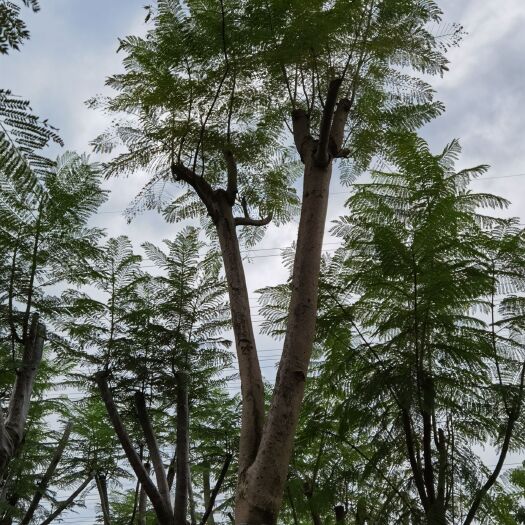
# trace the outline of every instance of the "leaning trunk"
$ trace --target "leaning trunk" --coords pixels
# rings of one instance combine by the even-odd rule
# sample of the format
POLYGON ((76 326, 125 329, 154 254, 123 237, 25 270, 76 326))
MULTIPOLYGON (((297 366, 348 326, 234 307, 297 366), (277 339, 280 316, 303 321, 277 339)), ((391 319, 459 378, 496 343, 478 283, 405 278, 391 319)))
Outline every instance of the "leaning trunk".
POLYGON ((228 287, 233 329, 235 338, 241 384, 242 405, 241 428, 238 463, 239 467, 239 484, 244 479, 248 468, 253 462, 256 456, 262 434, 264 419, 264 388, 260 366, 257 354, 246 281, 242 259, 231 206, 224 198, 220 202, 220 210, 216 224, 216 228, 219 239, 228 287))
POLYGON ((331 162, 324 166, 319 166, 312 156, 306 161, 302 205, 292 282, 292 291, 289 309, 288 324, 272 402, 256 459, 248 471, 247 479, 240 489, 236 510, 236 523, 254 525, 272 525, 276 523, 291 455, 294 435, 298 420, 315 333, 320 265, 332 167, 331 162))

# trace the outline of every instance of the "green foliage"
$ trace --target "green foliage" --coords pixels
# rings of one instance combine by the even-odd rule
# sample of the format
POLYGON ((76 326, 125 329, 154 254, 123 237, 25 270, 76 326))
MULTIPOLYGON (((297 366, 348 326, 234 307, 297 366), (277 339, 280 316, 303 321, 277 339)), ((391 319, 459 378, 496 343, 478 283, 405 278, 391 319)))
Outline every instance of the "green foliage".
MULTIPOLYGON (((11 0, 0 0, 0 54, 8 54, 10 50, 18 50, 23 41, 29 38, 29 32, 26 25, 20 16, 21 10, 20 2, 11 0)), ((40 11, 39 0, 21 0, 26 7, 30 7, 35 12, 40 11)))
MULTIPOLYGON (((129 210, 129 218, 145 207, 163 209, 167 220, 176 221, 206 216, 206 209, 194 191, 183 192, 169 203, 164 189, 175 181, 169 165, 180 162, 204 177, 214 187, 224 187, 226 182, 225 148, 232 151, 238 166, 238 197, 234 209, 243 215, 242 202, 244 198, 251 215, 264 217, 271 211, 276 225, 289 220, 297 212, 298 200, 292 185, 297 178, 299 165, 289 146, 290 115, 293 108, 306 108, 313 127, 319 123, 329 82, 336 76, 343 79, 340 95, 351 98, 352 106, 345 145, 352 152, 345 173, 354 173, 366 167, 374 155, 381 153, 385 135, 391 129, 414 129, 441 112, 443 105, 433 102, 433 91, 427 83, 408 74, 410 69, 427 74, 442 73, 446 68, 445 50, 459 40, 461 29, 453 25, 450 38, 434 36, 427 29, 428 24, 439 22, 441 14, 434 2, 405 1, 401 9, 398 1, 312 2, 295 2, 238 0, 182 2, 169 0, 147 9, 151 27, 145 37, 130 36, 121 40, 119 50, 124 52, 124 73, 112 76, 107 83, 118 92, 115 97, 92 99, 90 105, 120 117, 114 127, 94 140, 95 151, 108 154, 120 143, 127 149, 106 165, 106 176, 128 175, 145 168, 152 176, 129 210)), ((248 237, 246 242, 253 243, 256 239, 248 237)))

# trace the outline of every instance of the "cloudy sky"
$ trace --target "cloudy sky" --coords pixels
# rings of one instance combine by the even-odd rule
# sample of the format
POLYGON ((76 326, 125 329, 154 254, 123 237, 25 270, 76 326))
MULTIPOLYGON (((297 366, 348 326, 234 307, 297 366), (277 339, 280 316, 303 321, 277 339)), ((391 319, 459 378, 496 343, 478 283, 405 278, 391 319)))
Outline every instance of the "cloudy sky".
MULTIPOLYGON (((444 115, 427 126, 422 132, 436 151, 456 136, 461 140, 463 151, 460 168, 484 163, 492 165, 484 179, 474 183, 476 190, 496 193, 513 201, 510 213, 525 222, 525 149, 522 145, 525 110, 525 33, 522 29, 525 21, 525 2, 521 0, 440 0, 446 22, 461 22, 467 33, 461 46, 450 51, 450 72, 442 79, 431 80, 447 109, 444 115)), ((85 107, 84 102, 95 94, 106 92, 104 78, 121 70, 121 56, 116 54, 119 37, 144 32, 145 0, 42 0, 42 11, 35 15, 27 13, 26 19, 31 31, 31 40, 24 45, 22 51, 0 59, 0 86, 29 99, 35 112, 59 128, 68 149, 89 153, 89 142, 108 125, 106 117, 85 107)), ((145 240, 157 242, 174 236, 178 227, 167 224, 153 212, 140 216, 128 225, 120 213, 140 188, 144 180, 140 176, 130 179, 109 181, 106 185, 113 193, 95 222, 105 227, 110 235, 127 234, 138 247, 145 240)), ((284 228, 270 229, 260 248, 273 248, 256 254, 247 265, 247 277, 252 291, 262 286, 281 282, 286 277, 279 260, 279 248, 287 246, 295 239, 296 223, 284 228)), ((273 364, 269 358, 277 355, 278 342, 261 337, 259 345, 264 354, 266 376, 273 377, 273 364)), ((334 180, 334 194, 330 204, 329 220, 340 215, 345 197, 334 180)), ((70 514, 65 520, 71 523, 92 523, 89 511, 80 518, 70 514)))

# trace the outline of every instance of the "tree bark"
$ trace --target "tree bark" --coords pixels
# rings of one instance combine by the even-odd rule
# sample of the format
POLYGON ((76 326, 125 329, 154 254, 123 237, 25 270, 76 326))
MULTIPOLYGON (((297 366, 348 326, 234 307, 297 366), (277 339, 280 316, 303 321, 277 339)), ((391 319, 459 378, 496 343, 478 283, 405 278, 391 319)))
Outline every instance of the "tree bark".
MULTIPOLYGON (((143 485, 141 483, 140 488, 139 504, 138 517, 138 525, 146 525, 146 521, 147 499, 147 495, 143 485)), ((149 476, 150 468, 150 464, 146 462, 144 465, 145 469, 149 476)))
POLYGON ((57 467, 62 457, 64 451, 69 439, 72 427, 72 423, 67 423, 67 424, 49 465, 37 487, 35 494, 24 516, 20 522, 20 525, 28 525, 31 521, 35 512, 36 511, 41 500, 47 489, 57 467))
POLYGON ((329 86, 319 130, 319 141, 314 140, 310 134, 309 116, 302 110, 295 110, 292 117, 294 141, 304 165, 303 194, 292 280, 287 328, 272 401, 255 460, 246 473, 246 479, 239 479, 235 523, 251 525, 275 525, 281 504, 295 433, 298 421, 315 334, 320 266, 333 159, 343 155, 341 150, 345 126, 351 103, 346 99, 340 100, 336 109, 337 97, 343 79, 334 79, 329 86))
POLYGON ((97 473, 95 476, 95 479, 99 496, 104 523, 104 525, 111 525, 111 520, 109 502, 107 484, 107 479, 105 474, 101 474, 97 473))
POLYGON ((262 435, 265 414, 264 403, 264 386, 256 348, 246 281, 234 219, 230 205, 224 200, 221 206, 216 225, 228 285, 229 297, 241 383, 242 407, 238 466, 240 484, 245 476, 248 468, 255 459, 262 435))
POLYGON ((121 419, 107 383, 107 372, 100 372, 95 375, 95 379, 101 392, 101 396, 116 434, 120 442, 128 460, 135 474, 141 483, 152 504, 156 515, 161 525, 173 525, 173 512, 168 500, 167 504, 151 479, 134 447, 121 419))
POLYGON ((5 421, 0 408, 0 476, 2 475, 13 457, 22 441, 35 379, 42 359, 43 347, 46 334, 45 326, 40 322, 37 314, 33 314, 28 335, 24 341, 24 351, 21 365, 16 373, 16 377, 5 421))
POLYGON ((40 525, 49 525, 54 520, 65 510, 72 505, 78 496, 86 489, 89 484, 93 479, 94 475, 90 474, 86 479, 68 498, 68 499, 61 503, 53 513, 46 519, 40 525))
POLYGON ((332 166, 321 167, 314 164, 310 157, 305 168, 303 199, 292 282, 292 294, 290 304, 287 330, 271 406, 256 460, 249 469, 246 485, 242 489, 241 497, 236 510, 236 523, 272 525, 276 523, 278 510, 280 506, 290 458, 295 430, 297 425, 314 338, 317 306, 319 272, 332 166))
POLYGON ((186 520, 188 508, 188 497, 189 481, 188 477, 189 461, 189 419, 188 396, 188 385, 189 380, 187 372, 178 372, 176 375, 177 387, 177 418, 176 441, 176 486, 175 491, 174 520, 175 525, 186 525, 186 520))
POLYGON ((138 418, 143 431, 148 449, 150 454, 150 458, 156 478, 157 484, 157 488, 166 507, 170 507, 170 491, 159 447, 147 410, 144 395, 141 391, 135 392, 135 402, 138 418))

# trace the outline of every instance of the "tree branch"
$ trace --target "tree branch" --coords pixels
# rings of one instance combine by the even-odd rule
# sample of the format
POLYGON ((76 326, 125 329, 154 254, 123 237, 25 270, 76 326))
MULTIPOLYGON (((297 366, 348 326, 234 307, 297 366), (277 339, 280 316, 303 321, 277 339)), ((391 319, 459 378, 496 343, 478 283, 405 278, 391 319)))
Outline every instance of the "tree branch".
POLYGON ((39 322, 38 314, 33 314, 28 335, 24 342, 24 350, 21 367, 17 370, 17 374, 10 400, 6 420, 0 419, 0 475, 4 471, 22 441, 25 424, 27 419, 34 382, 42 359, 43 347, 46 334, 45 326, 39 322))
POLYGON ((61 513, 73 504, 76 499, 86 488, 93 479, 94 475, 92 472, 86 479, 65 501, 61 503, 53 513, 40 524, 43 525, 48 525, 54 521, 61 513))
POLYGON ((337 98, 342 82, 342 78, 332 79, 329 85, 326 101, 321 120, 319 136, 319 140, 315 157, 316 165, 323 167, 327 165, 330 159, 329 150, 329 143, 337 98))
POLYGON ((168 521, 174 518, 171 507, 166 505, 164 499, 150 478, 139 456, 132 445, 131 440, 124 426, 115 403, 107 382, 107 372, 98 372, 95 376, 95 380, 100 390, 102 399, 105 405, 112 424, 128 460, 135 474, 140 481, 152 504, 156 514, 160 520, 168 521))
POLYGON ((62 435, 48 467, 42 478, 38 484, 36 491, 30 504, 24 516, 20 522, 20 525, 28 525, 38 507, 40 501, 45 493, 55 471, 61 459, 71 433, 72 423, 68 421, 62 435))
POLYGON ((303 163, 305 163, 308 152, 313 148, 314 141, 310 133, 310 120, 308 115, 304 109, 295 109, 292 113, 292 124, 294 143, 303 163))
POLYGON ((213 510, 216 498, 220 490, 222 484, 225 478, 232 460, 232 455, 228 453, 219 476, 210 497, 210 499, 199 525, 205 525, 213 510))
POLYGON ((223 152, 225 160, 227 169, 228 180, 227 178, 227 187, 226 191, 228 202, 232 207, 234 205, 237 194, 238 188, 238 175, 237 164, 235 158, 231 149, 227 149, 223 152))
POLYGON ((247 204, 245 197, 241 198, 241 203, 244 213, 244 217, 235 217, 234 222, 235 226, 262 226, 266 225, 270 223, 273 217, 273 213, 271 211, 267 217, 259 219, 253 219, 249 216, 249 212, 247 204))
POLYGON ((344 98, 338 102, 333 119, 330 135, 330 153, 335 157, 347 157, 349 154, 349 150, 341 150, 344 140, 344 134, 346 125, 351 107, 350 99, 344 98))
POLYGON ((501 449, 498 461, 493 471, 476 495, 473 501, 463 525, 470 525, 473 521, 483 499, 487 493, 497 480, 505 461, 509 448, 515 425, 519 417, 523 398, 525 375, 525 362, 521 370, 520 378, 519 393, 514 406, 510 413, 505 432, 504 440, 501 449))
POLYGON ((144 395, 140 390, 135 393, 135 406, 139 422, 143 430, 157 482, 157 488, 167 507, 170 507, 170 492, 165 471, 158 444, 147 410, 144 395))

